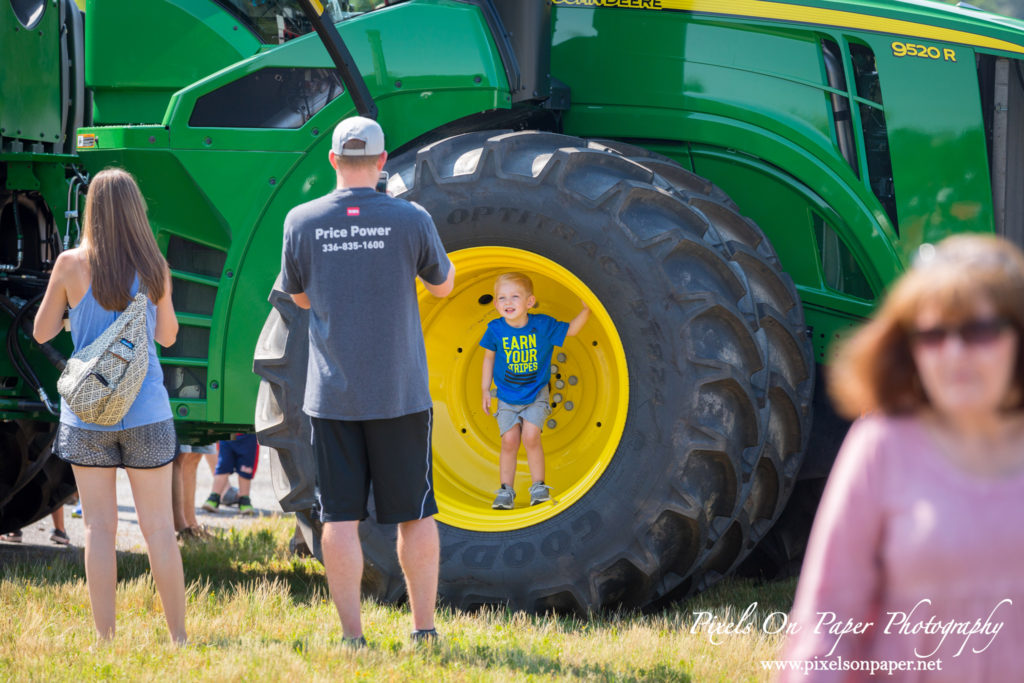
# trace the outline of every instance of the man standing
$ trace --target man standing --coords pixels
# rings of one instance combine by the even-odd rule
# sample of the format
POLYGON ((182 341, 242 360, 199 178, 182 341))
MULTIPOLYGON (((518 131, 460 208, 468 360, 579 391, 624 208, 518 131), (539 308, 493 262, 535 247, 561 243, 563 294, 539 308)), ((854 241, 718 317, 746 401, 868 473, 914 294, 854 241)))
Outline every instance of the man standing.
POLYGON ((281 284, 298 306, 309 309, 309 355, 303 411, 311 417, 323 529, 322 548, 329 587, 341 620, 346 644, 364 646, 360 614, 360 589, 363 561, 357 523, 367 517, 368 490, 372 481, 378 523, 398 523, 398 557, 406 580, 413 621, 413 641, 435 639, 434 618, 439 566, 439 537, 433 516, 437 511, 432 484, 431 439, 432 412, 425 351, 415 285, 417 275, 429 293, 442 298, 453 290, 454 272, 430 216, 419 206, 374 190, 387 157, 382 128, 374 121, 360 116, 343 120, 334 130, 329 160, 337 175, 337 189, 328 195, 293 208, 285 220, 281 284))

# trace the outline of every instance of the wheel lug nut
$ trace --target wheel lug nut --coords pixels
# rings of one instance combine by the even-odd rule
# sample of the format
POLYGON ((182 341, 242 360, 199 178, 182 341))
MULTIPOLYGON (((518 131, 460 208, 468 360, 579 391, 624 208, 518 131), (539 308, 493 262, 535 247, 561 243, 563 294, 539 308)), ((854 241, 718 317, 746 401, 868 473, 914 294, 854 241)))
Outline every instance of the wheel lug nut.
POLYGON ((555 385, 555 387, 559 389, 563 389, 565 386, 565 382, 561 380, 556 380, 555 385))
POLYGON ((557 365, 552 364, 551 367, 551 373, 556 375, 559 371, 559 369, 557 365))
POLYGON ((549 419, 546 424, 547 427, 551 429, 555 428, 557 426, 557 422, 553 419, 549 419))
POLYGON ((574 375, 573 375, 568 378, 568 380, 569 384, 575 386, 578 382, 578 378, 574 375))
POLYGON ((565 409, 569 411, 573 410, 574 406, 574 404, 572 401, 568 401, 563 404, 565 409))
POLYGON ((563 399, 563 397, 561 393, 557 393, 552 396, 551 400, 556 403, 561 403, 563 399))

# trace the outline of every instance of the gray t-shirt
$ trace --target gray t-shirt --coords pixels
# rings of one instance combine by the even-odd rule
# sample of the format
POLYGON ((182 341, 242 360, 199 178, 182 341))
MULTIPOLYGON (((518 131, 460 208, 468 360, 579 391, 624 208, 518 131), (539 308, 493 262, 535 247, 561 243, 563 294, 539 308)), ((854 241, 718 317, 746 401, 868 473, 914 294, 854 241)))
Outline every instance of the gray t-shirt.
POLYGON ((443 284, 451 265, 430 215, 420 206, 367 188, 344 189, 293 208, 285 219, 282 261, 282 285, 285 293, 306 293, 311 303, 309 322, 309 356, 303 412, 315 417, 343 420, 389 419, 431 408, 427 364, 414 280, 417 274, 430 284, 443 284))

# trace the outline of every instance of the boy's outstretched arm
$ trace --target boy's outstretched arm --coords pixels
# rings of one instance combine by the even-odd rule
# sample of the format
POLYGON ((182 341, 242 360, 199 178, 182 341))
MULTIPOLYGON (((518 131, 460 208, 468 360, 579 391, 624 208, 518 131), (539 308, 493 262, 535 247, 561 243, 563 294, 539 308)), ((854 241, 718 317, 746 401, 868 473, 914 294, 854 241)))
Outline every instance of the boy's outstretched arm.
POLYGON ((590 314, 590 310, 585 301, 581 300, 582 306, 582 311, 573 318, 569 325, 567 336, 575 336, 582 328, 589 318, 590 314))
POLYGON ((486 415, 490 415, 491 398, 490 389, 493 378, 493 371, 495 359, 495 351, 486 349, 482 366, 482 378, 481 382, 482 396, 482 404, 483 410, 486 415))

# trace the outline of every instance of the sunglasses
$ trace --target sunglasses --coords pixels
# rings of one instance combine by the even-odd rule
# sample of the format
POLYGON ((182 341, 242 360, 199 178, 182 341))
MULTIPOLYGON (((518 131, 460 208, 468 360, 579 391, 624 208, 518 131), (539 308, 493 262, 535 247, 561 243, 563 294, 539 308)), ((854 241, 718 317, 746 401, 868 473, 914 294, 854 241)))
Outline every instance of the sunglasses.
POLYGON ((937 347, 943 344, 948 337, 956 336, 966 345, 980 345, 992 343, 998 339, 1002 332, 1010 327, 1010 322, 1003 318, 994 318, 990 319, 969 321, 955 326, 938 326, 926 329, 911 330, 909 334, 911 341, 918 346, 927 347, 937 347))

